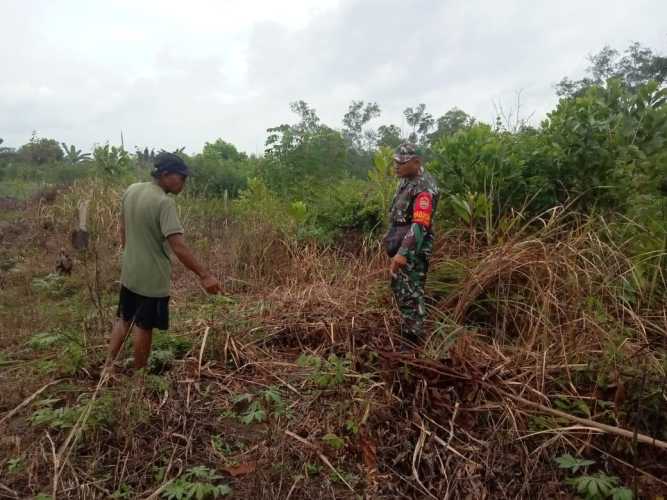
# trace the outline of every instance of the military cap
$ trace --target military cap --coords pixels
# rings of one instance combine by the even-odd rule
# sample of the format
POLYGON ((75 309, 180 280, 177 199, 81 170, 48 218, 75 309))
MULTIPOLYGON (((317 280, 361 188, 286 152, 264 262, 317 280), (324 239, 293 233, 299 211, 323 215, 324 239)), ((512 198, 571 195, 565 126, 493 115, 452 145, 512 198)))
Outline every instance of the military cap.
POLYGON ((403 143, 396 148, 394 155, 394 160, 399 163, 404 163, 409 161, 415 158, 419 158, 423 155, 420 147, 412 143, 403 143))

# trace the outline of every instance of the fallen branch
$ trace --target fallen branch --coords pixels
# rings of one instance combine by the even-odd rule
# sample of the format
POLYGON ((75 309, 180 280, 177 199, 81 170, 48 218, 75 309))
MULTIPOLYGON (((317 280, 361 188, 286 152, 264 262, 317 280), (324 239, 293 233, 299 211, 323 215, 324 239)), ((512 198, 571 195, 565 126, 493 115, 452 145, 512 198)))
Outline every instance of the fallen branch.
POLYGON ((550 408, 541 404, 533 402, 519 396, 505 393, 506 396, 525 405, 556 416, 568 419, 577 423, 597 429, 601 431, 631 439, 635 439, 639 442, 667 450, 667 442, 659 440, 650 436, 644 434, 638 433, 621 428, 597 422, 593 420, 574 416, 564 412, 550 408))

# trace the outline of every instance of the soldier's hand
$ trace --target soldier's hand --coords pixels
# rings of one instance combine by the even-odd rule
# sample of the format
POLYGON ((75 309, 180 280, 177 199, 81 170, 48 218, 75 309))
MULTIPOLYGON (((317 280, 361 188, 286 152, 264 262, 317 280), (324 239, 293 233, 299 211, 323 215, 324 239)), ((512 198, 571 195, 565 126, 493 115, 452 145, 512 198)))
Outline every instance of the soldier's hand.
POLYGON ((201 280, 201 284, 207 293, 212 294, 216 294, 220 292, 220 284, 216 277, 211 274, 204 276, 201 280))
POLYGON ((407 257, 402 255, 397 254, 391 259, 390 268, 390 274, 395 277, 399 270, 407 265, 407 257))

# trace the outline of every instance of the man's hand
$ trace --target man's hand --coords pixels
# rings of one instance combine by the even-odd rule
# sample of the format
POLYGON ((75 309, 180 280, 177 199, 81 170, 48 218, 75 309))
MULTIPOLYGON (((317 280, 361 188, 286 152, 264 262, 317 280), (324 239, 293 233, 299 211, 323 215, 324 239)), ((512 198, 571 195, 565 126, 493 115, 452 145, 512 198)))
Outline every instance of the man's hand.
POLYGON ((391 259, 390 266, 390 273, 392 277, 395 277, 400 269, 401 269, 407 265, 407 257, 402 255, 397 254, 391 259))
POLYGON ((220 284, 218 280, 211 273, 202 277, 200 281, 201 285, 206 291, 209 294, 216 294, 220 292, 220 284))

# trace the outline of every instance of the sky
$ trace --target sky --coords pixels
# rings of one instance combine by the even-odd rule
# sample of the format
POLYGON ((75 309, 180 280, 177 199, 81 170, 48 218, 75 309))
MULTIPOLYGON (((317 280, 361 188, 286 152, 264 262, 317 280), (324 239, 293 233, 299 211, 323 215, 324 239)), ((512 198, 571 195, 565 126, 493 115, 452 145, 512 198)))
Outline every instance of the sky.
POLYGON ((635 40, 661 54, 667 53, 667 0, 569 0, 551 1, 519 0, 227 0, 86 0, 0 0, 0 134, 5 146, 17 147, 29 140, 32 132, 89 150, 96 144, 119 144, 122 131, 126 148, 143 147, 172 150, 184 146, 189 154, 200 151, 204 143, 220 137, 249 153, 262 153, 267 128, 296 121, 288 103, 301 99, 309 103, 327 125, 338 128, 351 100, 377 101, 383 113, 372 125, 394 123, 405 128, 402 110, 420 103, 436 118, 455 106, 483 121, 492 122, 499 107, 537 123, 558 103, 553 86, 565 76, 580 78, 588 65, 587 57, 607 45, 623 50, 635 40))

